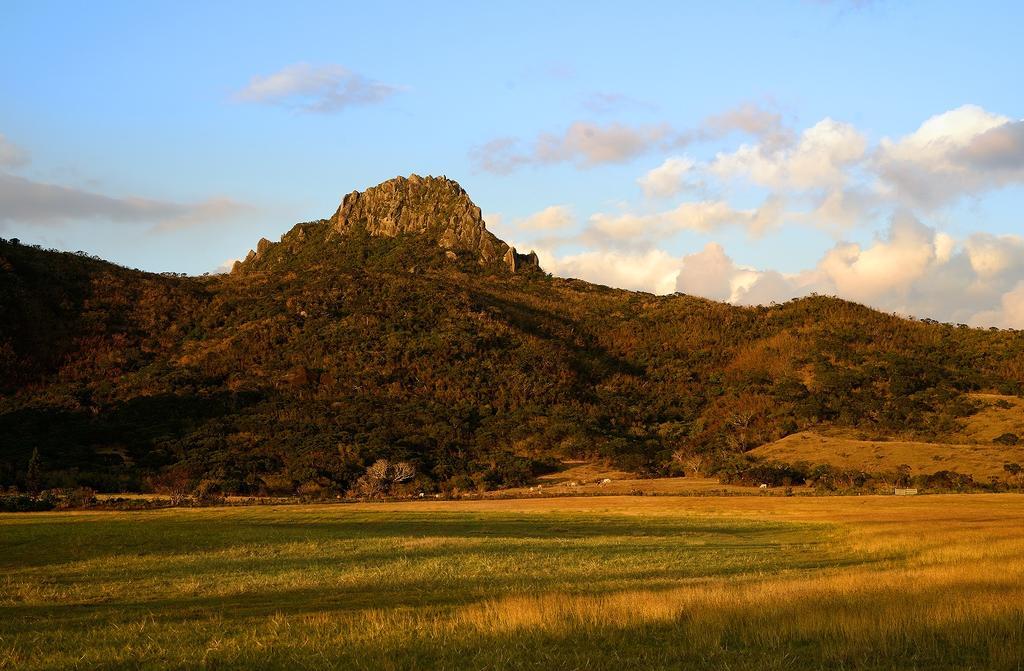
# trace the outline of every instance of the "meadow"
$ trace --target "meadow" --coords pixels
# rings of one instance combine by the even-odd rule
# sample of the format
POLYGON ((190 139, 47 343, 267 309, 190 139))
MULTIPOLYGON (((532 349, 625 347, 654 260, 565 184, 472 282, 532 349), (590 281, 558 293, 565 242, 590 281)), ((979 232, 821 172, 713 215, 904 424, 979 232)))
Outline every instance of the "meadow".
POLYGON ((234 668, 481 669, 763 668, 768 669, 1022 669, 1024 659, 1024 495, 1002 494, 901 497, 599 497, 152 510, 143 512, 77 512, 0 514, 0 669, 234 668))

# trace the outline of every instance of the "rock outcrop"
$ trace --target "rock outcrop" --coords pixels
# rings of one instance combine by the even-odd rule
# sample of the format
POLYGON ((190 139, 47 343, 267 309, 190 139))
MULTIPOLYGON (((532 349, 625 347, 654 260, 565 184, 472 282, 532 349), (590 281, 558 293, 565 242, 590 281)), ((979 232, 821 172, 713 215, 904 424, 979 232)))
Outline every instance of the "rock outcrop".
POLYGON ((402 236, 417 236, 443 250, 446 261, 474 260, 482 266, 503 267, 512 273, 541 268, 536 253, 522 254, 487 230, 481 212, 458 183, 445 177, 423 177, 413 174, 407 178, 397 177, 362 191, 354 191, 344 196, 341 205, 330 219, 296 225, 276 243, 261 238, 255 250, 250 250, 244 261, 234 263, 232 273, 254 269, 264 271, 287 266, 311 244, 339 243, 357 232, 376 237, 396 238, 402 236))
POLYGON ((361 226, 372 236, 395 237, 405 234, 423 235, 448 252, 448 258, 453 260, 467 255, 482 264, 503 261, 511 272, 528 267, 540 267, 535 254, 521 255, 487 230, 480 209, 457 182, 443 177, 423 177, 414 174, 407 178, 397 177, 362 191, 354 191, 346 195, 336 213, 330 220, 333 235, 344 235, 361 226))
POLYGON ((539 260, 537 255, 533 250, 528 254, 519 254, 514 247, 508 247, 508 249, 503 257, 503 262, 513 273, 519 271, 529 268, 540 269, 539 260))

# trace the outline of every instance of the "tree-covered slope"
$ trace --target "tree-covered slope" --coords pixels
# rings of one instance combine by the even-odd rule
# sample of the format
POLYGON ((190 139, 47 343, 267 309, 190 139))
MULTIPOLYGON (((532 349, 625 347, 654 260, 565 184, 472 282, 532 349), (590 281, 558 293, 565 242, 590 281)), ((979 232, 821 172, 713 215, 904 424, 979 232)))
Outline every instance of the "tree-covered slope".
POLYGON ((413 180, 393 180, 344 203, 333 218, 297 225, 277 243, 264 242, 229 275, 195 278, 151 275, 75 255, 0 242, 0 485, 22 484, 29 455, 38 447, 50 486, 84 484, 104 489, 192 488, 205 479, 229 492, 344 491, 378 457, 406 460, 417 466, 420 487, 516 484, 559 457, 605 458, 622 467, 653 473, 671 472, 689 454, 714 463, 797 431, 820 426, 853 427, 872 435, 922 440, 946 440, 976 405, 965 393, 982 389, 1017 394, 1024 390, 1024 334, 1007 331, 984 331, 903 319, 833 298, 813 297, 769 307, 742 308, 687 296, 656 296, 550 277, 484 229, 478 209, 453 182, 425 179, 429 199, 413 180))

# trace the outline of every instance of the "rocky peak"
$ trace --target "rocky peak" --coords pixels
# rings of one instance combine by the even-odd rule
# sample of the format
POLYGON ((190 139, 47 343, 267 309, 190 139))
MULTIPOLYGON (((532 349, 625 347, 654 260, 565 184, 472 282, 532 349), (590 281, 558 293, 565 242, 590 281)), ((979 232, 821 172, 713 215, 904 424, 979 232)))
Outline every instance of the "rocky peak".
POLYGON ((414 174, 407 177, 397 177, 362 191, 354 191, 344 196, 341 204, 331 219, 297 225, 276 243, 261 238, 256 250, 251 250, 245 260, 234 265, 232 272, 254 269, 267 270, 287 264, 307 246, 307 230, 313 232, 314 245, 329 241, 339 242, 355 231, 364 231, 372 236, 393 238, 404 235, 422 236, 445 251, 448 260, 472 259, 483 265, 495 264, 515 273, 530 268, 540 268, 536 253, 521 254, 487 230, 481 212, 458 183, 445 177, 423 177, 414 174), (326 228, 323 238, 314 232, 326 228))
POLYGON ((487 230, 480 209, 458 183, 445 177, 424 177, 414 174, 407 177, 396 177, 364 191, 354 191, 346 195, 337 211, 330 220, 333 235, 344 235, 356 227, 363 227, 372 236, 394 237, 404 234, 414 234, 426 236, 448 252, 449 259, 466 253, 483 264, 501 260, 513 272, 531 266, 540 268, 535 254, 521 255, 487 230))

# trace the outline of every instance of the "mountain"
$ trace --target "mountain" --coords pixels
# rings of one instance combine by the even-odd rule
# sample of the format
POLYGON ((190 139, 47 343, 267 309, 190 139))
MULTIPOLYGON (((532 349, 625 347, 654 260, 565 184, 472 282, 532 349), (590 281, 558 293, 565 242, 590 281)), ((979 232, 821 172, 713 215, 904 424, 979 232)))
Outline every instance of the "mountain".
POLYGON ((708 473, 746 467, 742 454, 801 431, 844 430, 871 438, 955 443, 966 419, 980 410, 975 392, 1024 393, 1024 334, 913 321, 833 298, 815 296, 772 306, 738 307, 684 295, 658 296, 548 276, 532 254, 522 255, 486 230, 478 208, 455 181, 413 175, 347 195, 333 217, 296 225, 276 243, 265 240, 228 274, 197 277, 152 274, 117 266, 85 255, 43 250, 11 240, 0 241, 0 486, 23 485, 29 457, 38 448, 48 486, 84 485, 111 491, 213 487, 231 493, 345 492, 378 457, 407 461, 417 468, 416 488, 497 487, 522 483, 562 458, 592 458, 645 474, 674 473, 689 459, 699 459, 708 473))
POLYGON ((397 177, 361 192, 354 191, 345 196, 337 211, 329 220, 297 226, 282 238, 280 250, 268 240, 262 239, 256 249, 250 251, 245 261, 236 263, 233 272, 243 272, 254 269, 271 270, 295 263, 311 247, 312 237, 328 249, 351 246, 354 239, 370 237, 403 241, 424 254, 418 263, 439 262, 442 251, 446 262, 469 260, 484 268, 503 269, 513 272, 540 268, 536 253, 521 254, 487 230, 480 209, 457 182, 443 178, 414 176, 397 177))

